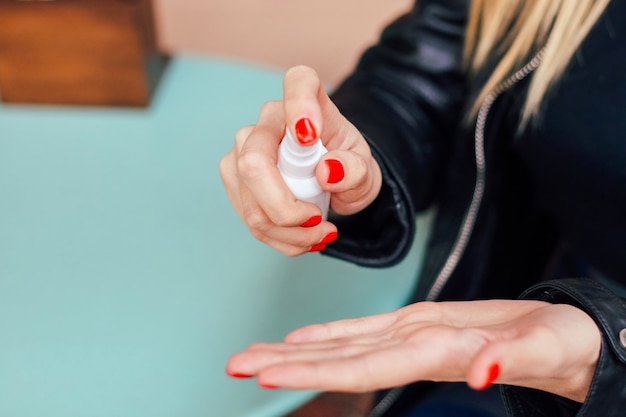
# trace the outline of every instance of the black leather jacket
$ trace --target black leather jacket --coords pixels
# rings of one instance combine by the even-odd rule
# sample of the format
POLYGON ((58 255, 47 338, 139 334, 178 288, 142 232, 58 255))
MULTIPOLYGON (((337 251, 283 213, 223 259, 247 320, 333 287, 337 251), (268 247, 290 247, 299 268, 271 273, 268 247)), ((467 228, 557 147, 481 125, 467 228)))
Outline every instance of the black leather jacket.
MULTIPOLYGON (((562 113, 573 108, 566 94, 549 101, 539 125, 525 131, 521 138, 515 134, 521 105, 530 74, 497 96, 480 124, 466 123, 467 107, 484 80, 484 75, 468 78, 462 69, 461 58, 469 0, 419 0, 410 12, 385 28, 379 43, 366 51, 354 72, 331 95, 337 106, 364 134, 383 170, 384 184, 380 196, 369 208, 355 215, 336 219, 340 238, 323 252, 364 266, 382 267, 394 264, 406 255, 415 234, 415 213, 434 206, 437 214, 423 267, 413 299, 530 298, 575 305, 590 314, 604 334, 601 355, 589 394, 583 405, 544 392, 516 387, 502 388, 511 416, 545 416, 614 417, 626 415, 626 302, 593 277, 569 279, 589 275, 588 255, 594 252, 591 244, 571 245, 556 217, 548 214, 535 202, 536 185, 524 159, 527 146, 543 127, 563 125, 562 113)), ((604 51, 595 62, 610 59, 599 77, 588 76, 593 64, 577 62, 559 85, 562 90, 584 94, 579 86, 614 78, 622 90, 626 88, 623 75, 626 67, 626 0, 614 0, 581 48, 588 52, 604 51)), ((626 253, 592 257, 592 266, 607 266, 619 284, 626 286, 626 272, 619 276, 626 253)), ((613 115, 606 124, 626 133, 626 125, 613 115)), ((626 111, 626 97, 617 94, 612 105, 626 111)), ((529 51, 527 73, 532 72, 536 51, 529 51)), ((599 109, 586 109, 599 116, 599 109)), ((599 218, 597 227, 606 227, 599 218)), ((588 97, 577 97, 584 104, 588 97)))

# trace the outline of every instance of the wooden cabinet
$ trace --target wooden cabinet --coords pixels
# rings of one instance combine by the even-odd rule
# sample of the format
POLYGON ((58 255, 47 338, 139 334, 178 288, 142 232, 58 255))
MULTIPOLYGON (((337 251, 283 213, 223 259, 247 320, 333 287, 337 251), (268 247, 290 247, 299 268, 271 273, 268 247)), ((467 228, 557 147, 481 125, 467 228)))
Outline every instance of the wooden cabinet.
POLYGON ((124 106, 145 106, 150 103, 151 97, 167 64, 168 58, 158 50, 153 9, 151 0, 0 0, 0 94, 2 101, 12 103, 124 106))

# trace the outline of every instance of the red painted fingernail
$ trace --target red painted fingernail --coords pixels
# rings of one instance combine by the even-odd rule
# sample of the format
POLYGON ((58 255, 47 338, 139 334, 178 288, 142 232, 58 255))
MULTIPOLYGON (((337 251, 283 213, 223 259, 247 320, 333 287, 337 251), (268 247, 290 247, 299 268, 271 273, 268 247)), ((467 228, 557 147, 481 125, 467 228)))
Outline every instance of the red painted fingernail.
POLYGON ((309 252, 318 252, 324 250, 326 246, 326 244, 322 243, 318 243, 320 244, 313 245, 309 250, 309 252))
POLYGON ((301 118, 295 125, 295 131, 298 141, 302 144, 308 144, 314 142, 317 138, 317 134, 315 129, 311 121, 307 118, 301 118))
POLYGON ((500 367, 498 363, 493 363, 488 369, 487 377, 485 382, 483 385, 482 389, 486 389, 489 388, 498 377, 500 372, 500 367))
POLYGON ((319 242, 322 244, 328 244, 336 240, 338 236, 338 233, 336 232, 331 232, 324 236, 324 238, 319 242))
POLYGON ((343 164, 339 161, 335 159, 328 159, 324 161, 329 171, 327 182, 331 184, 337 183, 343 180, 345 174, 343 164))
POLYGON ((313 227, 321 223, 322 219, 322 216, 318 215, 312 217, 302 224, 299 226, 304 227, 313 227))
POLYGON ((251 378, 254 376, 247 374, 235 372, 227 372, 227 373, 230 377, 243 379, 247 378, 251 378))
POLYGON ((258 385, 264 388, 269 389, 278 389, 279 387, 275 385, 264 383, 259 382, 258 385))

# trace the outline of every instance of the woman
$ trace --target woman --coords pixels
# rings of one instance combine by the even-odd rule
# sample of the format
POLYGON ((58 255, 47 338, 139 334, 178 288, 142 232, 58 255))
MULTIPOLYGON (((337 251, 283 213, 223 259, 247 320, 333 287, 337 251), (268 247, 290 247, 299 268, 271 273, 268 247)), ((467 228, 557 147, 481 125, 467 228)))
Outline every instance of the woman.
POLYGON ((313 70, 296 66, 284 75, 284 101, 265 104, 256 125, 239 130, 233 150, 221 161, 220 172, 233 206, 256 238, 290 256, 317 250, 362 265, 380 267, 396 263, 406 254, 414 232, 414 214, 435 206, 437 215, 424 266, 412 304, 388 314, 303 328, 289 334, 282 344, 256 344, 231 358, 226 369, 232 376, 256 376, 261 386, 342 391, 383 390, 422 381, 464 381, 476 391, 500 383, 511 416, 619 416, 626 408, 626 304, 612 289, 626 286, 626 147, 623 142, 626 132, 626 0, 421 0, 410 13, 387 26, 378 44, 366 51, 356 69, 329 98, 313 70), (317 167, 316 176, 322 187, 332 193, 330 221, 319 221, 319 207, 294 200, 276 170, 276 150, 286 128, 291 130, 304 144, 319 136, 329 150, 317 167))

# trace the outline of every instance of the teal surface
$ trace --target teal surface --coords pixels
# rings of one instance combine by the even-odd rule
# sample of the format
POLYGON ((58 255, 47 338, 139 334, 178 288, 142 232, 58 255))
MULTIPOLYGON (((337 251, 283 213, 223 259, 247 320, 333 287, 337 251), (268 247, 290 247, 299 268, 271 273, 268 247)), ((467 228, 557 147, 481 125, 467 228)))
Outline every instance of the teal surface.
POLYGON ((254 123, 262 102, 281 98, 281 74, 268 69, 212 59, 181 57, 172 62, 151 108, 139 110, 58 107, 0 106, 0 417, 276 417, 306 400, 314 393, 259 389, 253 381, 232 380, 223 374, 228 355, 254 341, 280 339, 289 329, 309 323, 385 311, 401 305, 413 285, 423 246, 424 226, 407 261, 391 269, 366 269, 316 254, 289 259, 254 240, 231 208, 219 178, 218 161, 231 147, 237 127, 254 123))

